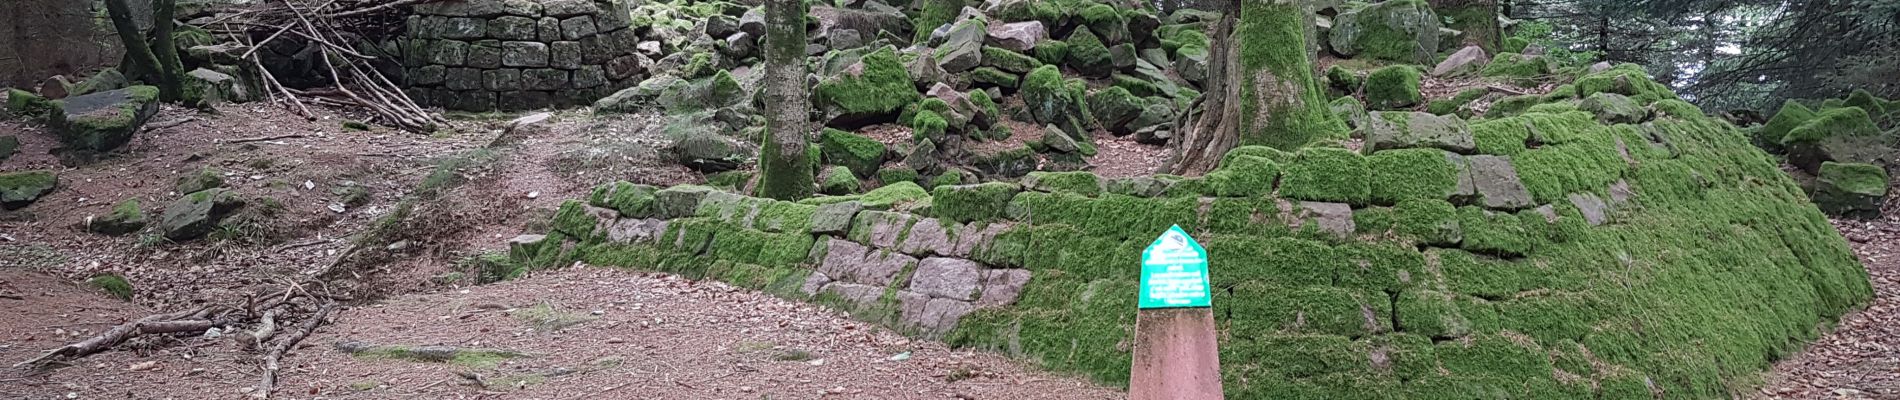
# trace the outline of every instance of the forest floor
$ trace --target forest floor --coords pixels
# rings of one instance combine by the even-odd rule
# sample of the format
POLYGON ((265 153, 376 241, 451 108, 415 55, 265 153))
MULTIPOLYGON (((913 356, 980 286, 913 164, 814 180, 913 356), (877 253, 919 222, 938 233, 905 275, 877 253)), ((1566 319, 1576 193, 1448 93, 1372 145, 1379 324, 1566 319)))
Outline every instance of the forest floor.
MULTIPOLYGON (((704 180, 698 174, 663 160, 663 119, 648 115, 598 116, 557 112, 545 128, 508 132, 506 117, 464 118, 434 135, 343 129, 340 114, 310 122, 264 106, 229 106, 212 115, 167 108, 131 145, 105 161, 79 168, 64 168, 47 151, 55 144, 41 128, 0 121, 0 132, 18 132, 25 145, 0 170, 53 169, 61 172, 61 189, 26 210, 0 214, 0 358, 5 366, 98 333, 123 321, 194 304, 243 302, 258 297, 254 287, 323 269, 351 247, 351 238, 385 218, 441 165, 456 165, 457 183, 428 207, 387 263, 357 273, 363 299, 338 313, 286 359, 277 398, 663 398, 1090 399, 1123 397, 1117 390, 1041 371, 995 354, 946 349, 942 344, 911 339, 829 309, 708 282, 607 268, 565 268, 486 286, 459 279, 470 256, 502 250, 508 237, 543 229, 554 207, 610 180, 667 185, 704 180), (105 236, 84 232, 85 221, 127 198, 139 198, 153 220, 176 197, 174 179, 210 167, 268 214, 204 240, 172 244, 155 235, 105 236), (125 275, 135 286, 132 302, 121 301, 79 281, 104 272, 125 275), (351 355, 364 346, 399 346, 469 355, 453 362, 427 362, 391 357, 386 347, 351 355)), ((1866 309, 1844 317, 1840 326, 1766 375, 1760 398, 1900 398, 1900 206, 1895 200, 1885 221, 1836 221, 1872 273, 1878 297, 1866 309)), ((30 399, 103 398, 238 398, 258 390, 259 357, 227 339, 161 336, 139 339, 110 351, 44 370, 0 369, 0 392, 30 399)), ((1155 148, 1098 134, 1103 160, 1134 159, 1097 172, 1114 176, 1142 175, 1165 160, 1155 148)), ((1036 129, 1024 126, 1022 140, 1034 139, 1036 129)))

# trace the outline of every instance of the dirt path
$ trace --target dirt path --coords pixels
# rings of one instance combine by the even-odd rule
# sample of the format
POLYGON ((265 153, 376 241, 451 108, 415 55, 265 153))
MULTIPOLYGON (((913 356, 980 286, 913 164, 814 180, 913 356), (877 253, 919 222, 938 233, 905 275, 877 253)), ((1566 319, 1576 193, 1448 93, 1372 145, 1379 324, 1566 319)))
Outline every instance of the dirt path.
MULTIPOLYGON (((712 282, 694 282, 671 276, 583 266, 554 271, 514 281, 443 293, 411 295, 345 311, 288 360, 278 398, 377 398, 832 399, 1112 399, 1122 394, 1072 378, 1035 372, 994 354, 948 350, 939 343, 914 340, 826 309, 712 282), (519 352, 525 357, 441 363, 350 355, 338 349, 337 343, 364 343, 377 346, 446 346, 519 352)), ((118 351, 94 356, 43 377, 0 376, 0 390, 33 399, 72 398, 234 398, 256 384, 251 365, 233 357, 224 341, 192 340, 154 352, 118 351)), ((22 277, 17 271, 4 274, 14 285, 49 292, 0 309, 0 338, 6 338, 0 359, 20 359, 69 339, 48 334, 44 321, 64 314, 109 322, 113 318, 89 315, 136 315, 140 310, 70 285, 22 277)))
POLYGON ((1849 240, 1869 272, 1875 293, 1873 301, 1863 310, 1844 316, 1834 330, 1815 341, 1803 352, 1777 364, 1755 397, 1777 399, 1900 399, 1900 196, 1891 196, 1885 210, 1886 218, 1875 221, 1851 221, 1835 220, 1835 224, 1849 240))

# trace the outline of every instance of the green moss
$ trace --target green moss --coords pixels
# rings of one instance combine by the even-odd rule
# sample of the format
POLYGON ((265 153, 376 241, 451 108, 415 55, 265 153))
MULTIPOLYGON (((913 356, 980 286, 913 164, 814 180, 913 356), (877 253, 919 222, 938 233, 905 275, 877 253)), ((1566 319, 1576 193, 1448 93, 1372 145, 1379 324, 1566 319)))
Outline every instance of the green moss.
POLYGON ((1435 149, 1397 149, 1377 152, 1365 159, 1371 173, 1370 182, 1370 201, 1381 204, 1392 204, 1415 199, 1445 199, 1457 188, 1457 169, 1449 160, 1443 151, 1435 149))
POLYGON ((1438 245, 1454 245, 1463 240, 1457 209, 1447 201, 1436 199, 1413 199, 1399 202, 1393 209, 1396 224, 1394 230, 1398 233, 1415 238, 1421 242, 1438 245))
POLYGON ((1629 96, 1640 104, 1646 105, 1659 100, 1678 99, 1675 93, 1667 86, 1651 80, 1641 66, 1630 64, 1623 64, 1602 72, 1585 76, 1575 82, 1579 97, 1587 97, 1596 93, 1613 93, 1629 96))
POLYGON ((1503 40, 1504 44, 1500 51, 1511 53, 1520 53, 1530 46, 1530 42, 1528 38, 1514 36, 1512 37, 1508 37, 1503 40))
MULTIPOLYGON (((1522 219, 1513 214, 1495 212, 1474 207, 1464 207, 1459 209, 1458 220, 1464 239, 1462 248, 1475 252, 1505 256, 1519 256, 1531 251, 1535 242, 1530 233, 1522 224, 1522 219)), ((1510 293, 1483 292, 1483 294, 1468 292, 1464 292, 1482 297, 1500 297, 1510 293)))
POLYGON ((8 89, 7 104, 6 112, 9 116, 31 120, 44 118, 57 107, 52 101, 33 93, 17 89, 8 89))
POLYGON ((1800 124, 1783 137, 1781 143, 1787 145, 1802 143, 1815 143, 1831 137, 1854 137, 1875 136, 1881 133, 1865 110, 1855 107, 1844 107, 1825 110, 1820 112, 1806 122, 1800 124))
POLYGON ((1593 136, 1591 140, 1549 145, 1533 150, 1524 151, 1513 158, 1513 164, 1520 179, 1538 203, 1553 203, 1562 201, 1568 193, 1592 193, 1607 187, 1611 183, 1621 178, 1627 165, 1610 142, 1593 136))
POLYGON ((818 146, 825 162, 849 168, 854 175, 869 176, 875 173, 883 162, 887 150, 883 143, 858 134, 827 128, 819 134, 818 146))
POLYGON ((1887 114, 1891 111, 1886 106, 1886 102, 1874 96, 1865 89, 1856 89, 1844 100, 1843 105, 1850 107, 1857 107, 1863 109, 1873 116, 1883 116, 1887 114))
POLYGON ((1370 171, 1366 158, 1353 151, 1337 148, 1307 148, 1299 151, 1296 161, 1287 165, 1284 169, 1279 192, 1287 198, 1310 201, 1341 202, 1355 204, 1364 204, 1371 198, 1370 171))
POLYGON ((1502 98, 1493 103, 1490 109, 1485 113, 1485 117, 1490 118, 1503 118, 1517 115, 1534 106, 1546 103, 1548 100, 1544 96, 1534 95, 1519 95, 1502 98))
POLYGON ((928 110, 920 110, 911 121, 911 126, 913 130, 913 141, 929 140, 933 142, 944 140, 946 133, 949 128, 949 123, 946 119, 936 112, 928 110))
POLYGON ((588 213, 586 204, 578 201, 568 200, 556 212, 552 224, 553 229, 573 237, 582 238, 590 237, 595 231, 598 220, 588 213))
POLYGON ((657 210, 657 199, 655 195, 657 188, 651 186, 634 184, 623 181, 598 186, 589 197, 589 205, 617 210, 621 216, 631 218, 646 218, 654 215, 657 210))
POLYGON ((1258 283, 1241 283, 1229 289, 1231 298, 1222 309, 1226 312, 1245 317, 1232 319, 1230 332, 1265 333, 1270 332, 1333 335, 1357 338, 1390 331, 1390 300, 1381 292, 1317 286, 1284 288, 1258 283))
POLYGON ((1318 141, 1345 138, 1348 132, 1344 123, 1333 118, 1321 96, 1323 92, 1314 76, 1316 68, 1304 44, 1306 37, 1303 31, 1292 27, 1305 26, 1307 12, 1302 5, 1264 2, 1243 3, 1235 32, 1238 42, 1240 73, 1249 81, 1241 85, 1241 144, 1270 146, 1284 150, 1292 150, 1318 141))
POLYGON ((831 107, 838 113, 848 115, 887 115, 895 113, 921 97, 904 67, 892 51, 886 48, 865 55, 861 61, 864 66, 861 72, 854 74, 841 74, 822 81, 813 91, 813 104, 831 107))
POLYGON ((953 22, 963 7, 963 2, 945 0, 922 1, 922 10, 913 20, 914 43, 924 43, 928 41, 932 32, 943 25, 953 22))
POLYGON ((1403 65, 1383 67, 1374 71, 1367 77, 1365 85, 1365 97, 1369 107, 1380 110, 1393 110, 1413 107, 1423 102, 1423 97, 1420 91, 1422 72, 1415 67, 1403 65))
POLYGON ((1345 68, 1339 65, 1331 65, 1325 71, 1325 76, 1330 86, 1331 87, 1346 93, 1356 93, 1364 83, 1364 79, 1356 72, 1345 68))
POLYGON ((1067 42, 1059 40, 1049 40, 1038 44, 1034 51, 1034 56, 1041 62, 1045 64, 1061 64, 1068 59, 1070 51, 1070 46, 1067 42))
POLYGON ((907 210, 930 206, 931 198, 928 192, 920 186, 912 182, 898 182, 896 183, 888 183, 884 186, 864 194, 860 199, 866 209, 879 210, 907 210))
POLYGON ((978 67, 969 72, 969 77, 973 83, 978 83, 985 84, 989 86, 1014 89, 1020 87, 1022 79, 1020 75, 1004 71, 991 67, 978 67))
POLYGON ((1887 192, 1889 181, 1885 169, 1877 165, 1850 163, 1823 162, 1820 169, 1819 177, 1829 182, 1835 187, 1850 193, 1870 195, 1874 197, 1884 196, 1887 192))
POLYGON ((822 193, 832 195, 848 195, 857 192, 861 187, 859 180, 849 169, 841 166, 837 166, 827 169, 820 184, 822 193))
POLYGON ((963 223, 995 220, 1004 216, 1008 203, 1021 189, 1018 185, 1000 182, 989 182, 980 184, 939 186, 933 190, 933 202, 932 211, 937 217, 963 223))
POLYGON ((910 182, 914 183, 919 182, 919 174, 915 170, 905 166, 894 166, 881 169, 877 172, 878 181, 883 185, 888 185, 900 182, 910 182))
POLYGON ((1118 73, 1111 76, 1111 84, 1115 87, 1125 89, 1135 96, 1146 98, 1168 94, 1162 88, 1153 82, 1143 79, 1123 74, 1118 73))
POLYGON ((1551 68, 1548 60, 1539 56, 1530 56, 1514 53, 1499 53, 1493 59, 1481 72, 1481 76, 1496 78, 1506 78, 1523 85, 1533 85, 1539 80, 1551 74, 1551 68))
POLYGON ((1486 95, 1491 91, 1487 88, 1471 88, 1460 91, 1453 97, 1449 99, 1437 100, 1433 100, 1428 104, 1427 111, 1435 115, 1444 115, 1459 114, 1462 116, 1469 116, 1461 110, 1464 106, 1486 95))
POLYGON ((1091 197, 1095 197, 1101 194, 1103 186, 1098 176, 1093 173, 1080 171, 1064 172, 1038 172, 1030 172, 1024 180, 1027 189, 1053 193, 1071 193, 1091 197))
POLYGON ((1250 155, 1236 155, 1230 152, 1229 158, 1224 159, 1221 168, 1208 174, 1205 179, 1216 195, 1223 197, 1254 197, 1272 194, 1281 171, 1281 165, 1268 158, 1250 155))
POLYGON ((124 277, 114 274, 107 274, 103 275, 98 275, 88 279, 87 284, 103 291, 119 299, 128 301, 131 300, 133 293, 133 287, 124 277))
POLYGON ((1067 57, 1064 64, 1087 76, 1106 77, 1113 71, 1113 65, 1108 48, 1101 38, 1091 30, 1086 28, 1079 28, 1063 41, 1068 45, 1067 57))
POLYGON ((1042 66, 1042 62, 1033 57, 1005 49, 987 46, 981 48, 982 56, 982 65, 996 68, 1000 70, 1019 74, 1026 73, 1042 66))

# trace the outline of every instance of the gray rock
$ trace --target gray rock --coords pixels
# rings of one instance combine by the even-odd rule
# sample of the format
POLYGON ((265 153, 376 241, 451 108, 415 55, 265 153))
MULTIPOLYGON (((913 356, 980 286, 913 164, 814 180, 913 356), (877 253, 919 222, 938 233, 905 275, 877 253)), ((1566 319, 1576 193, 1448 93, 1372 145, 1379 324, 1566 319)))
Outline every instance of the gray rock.
POLYGON ((160 228, 166 238, 175 241, 184 241, 200 238, 212 232, 222 220, 244 205, 244 201, 228 189, 216 188, 189 194, 175 201, 166 208, 161 219, 160 228))
POLYGON ((1395 112, 1372 112, 1366 121, 1365 146, 1367 154, 1390 149, 1419 148, 1435 148, 1464 154, 1475 153, 1475 139, 1465 121, 1454 116, 1439 116, 1424 112, 1395 112))
POLYGON ((838 236, 847 233, 850 228, 853 219, 863 208, 862 203, 855 201, 847 201, 819 206, 812 216, 810 227, 810 232, 814 234, 838 236))
POLYGON ((1020 22, 990 25, 987 29, 987 36, 986 43, 993 46, 1021 53, 1027 53, 1043 42, 1049 40, 1049 35, 1041 21, 1026 21, 1020 22))
POLYGON ((864 39, 858 31, 850 29, 841 29, 839 30, 830 32, 826 35, 828 44, 833 49, 848 49, 860 47, 864 46, 864 39))
POLYGON ((944 43, 935 50, 934 54, 943 70, 950 73, 958 73, 967 71, 979 65, 982 60, 981 49, 985 33, 982 24, 974 22, 966 22, 954 25, 945 36, 944 43))
POLYGON ((515 16, 504 16, 488 21, 487 33, 489 37, 504 40, 514 40, 529 41, 538 39, 538 21, 534 18, 515 16))
POLYGON ((537 34, 540 41, 547 42, 559 41, 564 39, 559 18, 549 17, 545 17, 537 20, 536 26, 537 34))
POLYGON ((219 104, 241 100, 238 84, 236 78, 227 74, 202 68, 198 68, 187 73, 183 83, 185 87, 200 94, 201 100, 207 104, 219 104))
POLYGON ((451 66, 460 66, 465 64, 469 45, 464 42, 452 40, 433 41, 434 45, 430 47, 427 56, 427 63, 451 66))
POLYGON ((806 296, 815 296, 828 284, 833 281, 825 274, 813 271, 807 275, 805 281, 801 284, 800 293, 806 296))
POLYGON ((1490 59, 1483 49, 1477 46, 1466 46, 1435 66, 1430 72, 1431 76, 1444 77, 1452 77, 1472 75, 1483 69, 1490 59))
POLYGON ((138 200, 136 198, 126 200, 113 208, 110 212, 90 219, 85 228, 90 232, 116 236, 128 234, 142 230, 147 224, 147 220, 138 200))
POLYGON ((1349 204, 1339 203, 1309 202, 1298 202, 1299 211, 1295 219, 1291 222, 1296 229, 1307 222, 1313 223, 1320 232, 1328 233, 1343 239, 1350 239, 1355 231, 1352 208, 1349 204))
POLYGON ((569 80, 569 72, 555 69, 530 69, 523 71, 522 76, 523 88, 526 90, 549 91, 560 90, 566 88, 569 80))
POLYGON ((958 232, 956 247, 946 256, 959 257, 968 257, 980 251, 988 249, 994 238, 1013 226, 1009 223, 1000 221, 983 224, 981 230, 976 230, 976 223, 958 232))
POLYGON ((621 244, 642 244, 654 242, 665 232, 668 224, 666 220, 646 218, 620 218, 608 228, 607 237, 610 242, 621 244))
POLYGON ((464 64, 470 67, 484 69, 491 69, 500 68, 503 50, 500 41, 492 40, 484 40, 472 44, 466 47, 466 56, 464 64))
POLYGON ((1053 125, 1047 125, 1044 129, 1043 143, 1049 147, 1052 151, 1063 153, 1075 153, 1081 150, 1080 146, 1073 137, 1053 125))
POLYGON ((1633 124, 1642 122, 1648 118, 1648 110, 1629 97, 1620 94, 1604 92, 1593 94, 1578 104, 1579 109, 1590 112, 1596 115, 1598 120, 1606 123, 1615 124, 1622 123, 1633 124))
POLYGON ((451 18, 446 20, 442 26, 441 37, 448 39, 460 39, 464 40, 485 38, 487 34, 488 21, 476 18, 451 18))
POLYGON ((956 231, 961 229, 960 225, 947 225, 936 218, 925 218, 914 224, 902 244, 897 249, 905 253, 921 257, 926 256, 948 256, 953 255, 957 243, 954 238, 956 231))
POLYGON ((924 259, 917 264, 917 268, 912 276, 909 290, 934 297, 966 301, 974 300, 981 287, 983 266, 971 260, 934 257, 924 259))
POLYGON ((753 56, 757 50, 757 42, 756 38, 745 32, 736 32, 720 42, 720 50, 728 57, 741 60, 753 56))
POLYGON ((1178 71, 1182 78, 1192 82, 1198 83, 1203 82, 1206 78, 1209 55, 1204 51, 1197 51, 1195 52, 1182 52, 1176 62, 1178 71))
POLYGON ((503 42, 503 50, 502 65, 510 67, 518 67, 539 68, 549 66, 550 57, 548 45, 538 42, 510 41, 512 42, 503 42))
POLYGON ((1133 70, 1139 58, 1136 48, 1133 44, 1124 43, 1109 48, 1110 60, 1112 65, 1116 70, 1123 71, 1133 70))
POLYGON ((898 274, 906 268, 918 263, 917 259, 898 253, 879 250, 847 240, 831 238, 826 241, 827 248, 823 259, 816 268, 818 272, 838 281, 880 286, 890 286, 900 282, 894 282, 898 274))
POLYGON ((1607 212, 1609 206, 1601 199, 1594 194, 1584 193, 1573 193, 1568 195, 1568 199, 1574 207, 1578 209, 1588 224, 1593 226, 1605 224, 1608 220, 1607 212))
POLYGON ((692 216, 696 214, 699 204, 713 189, 702 186, 682 185, 672 187, 655 192, 655 211, 654 218, 665 219, 672 219, 692 216))
POLYGON ((942 298, 930 298, 925 308, 924 315, 918 322, 919 326, 927 329, 934 334, 940 334, 945 333, 953 329, 963 316, 974 310, 975 306, 968 302, 942 298))
POLYGON ((1508 157, 1487 155, 1464 157, 1469 166, 1465 172, 1469 174, 1472 188, 1480 199, 1478 203, 1488 208, 1504 210, 1515 210, 1529 208, 1536 205, 1531 195, 1519 179, 1508 157))
POLYGON ((56 174, 50 171, 25 171, 21 172, 0 173, 0 208, 7 210, 14 210, 26 207, 47 194, 51 193, 58 185, 58 178, 56 174))
POLYGON ((746 32, 755 37, 764 37, 765 26, 765 22, 762 8, 754 7, 745 12, 739 19, 739 30, 746 32))
POLYGON ((600 10, 592 0, 544 0, 542 3, 545 15, 564 18, 575 16, 600 14, 600 10))
POLYGON ((555 68, 571 70, 581 68, 583 49, 579 42, 567 41, 559 41, 550 44, 550 60, 549 65, 555 68))
POLYGON ((908 74, 918 88, 929 88, 936 84, 948 81, 951 75, 941 67, 931 51, 925 51, 905 66, 908 74))
POLYGON ((739 18, 725 15, 712 15, 706 19, 704 32, 710 37, 726 37, 741 31, 740 27, 741 23, 739 18))
POLYGON ((982 287, 980 296, 974 304, 978 307, 997 307, 1013 305, 1019 298, 1023 289, 1032 278, 1031 271, 1024 269, 993 269, 981 271, 982 281, 982 287))
POLYGON ((860 213, 853 223, 853 228, 850 239, 880 248, 894 248, 899 244, 898 239, 908 231, 917 217, 907 213, 883 211, 866 211, 860 213))
POLYGON ((521 70, 515 69, 498 69, 483 71, 483 88, 492 91, 514 91, 523 89, 521 70))
POLYGON ((1334 17, 1333 26, 1328 35, 1329 49, 1339 56, 1350 58, 1369 52, 1377 52, 1390 45, 1379 41, 1391 40, 1387 34, 1375 34, 1367 31, 1378 30, 1412 38, 1414 40, 1401 40, 1399 45, 1407 47, 1399 54, 1372 54, 1377 58, 1416 64, 1432 64, 1438 50, 1441 21, 1429 6, 1423 3, 1397 1, 1377 3, 1357 10, 1340 14, 1334 17))

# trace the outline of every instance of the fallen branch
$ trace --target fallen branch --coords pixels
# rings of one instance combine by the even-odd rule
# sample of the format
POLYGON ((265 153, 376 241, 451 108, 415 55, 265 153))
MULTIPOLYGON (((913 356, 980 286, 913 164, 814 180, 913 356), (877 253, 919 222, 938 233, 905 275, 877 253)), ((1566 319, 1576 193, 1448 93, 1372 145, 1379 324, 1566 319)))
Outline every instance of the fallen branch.
POLYGON ((1502 92, 1514 95, 1528 95, 1532 93, 1523 90, 1492 84, 1486 86, 1490 90, 1502 92))
POLYGON ((202 308, 148 316, 135 321, 119 325, 86 340, 50 350, 40 356, 11 365, 15 368, 34 366, 51 361, 77 359, 109 349, 125 341, 143 334, 159 334, 198 331, 203 331, 211 327, 211 321, 200 319, 209 313, 209 308, 202 308))
POLYGON ((280 368, 279 364, 282 356, 311 334, 319 327, 332 311, 339 306, 335 303, 328 303, 323 306, 311 317, 300 324, 298 331, 292 333, 276 345, 266 357, 260 386, 253 396, 259 398, 269 398, 275 387, 277 372, 280 368))

